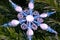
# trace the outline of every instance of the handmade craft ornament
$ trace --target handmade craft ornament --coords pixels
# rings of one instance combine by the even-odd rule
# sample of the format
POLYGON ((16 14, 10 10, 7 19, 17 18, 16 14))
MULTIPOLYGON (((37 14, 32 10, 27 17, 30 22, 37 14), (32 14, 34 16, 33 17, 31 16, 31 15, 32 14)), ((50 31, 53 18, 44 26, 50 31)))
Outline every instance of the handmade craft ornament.
POLYGON ((21 26, 20 26, 22 30, 27 30, 26 34, 28 39, 28 40, 32 40, 32 37, 34 34, 33 30, 37 30, 38 29, 38 25, 42 30, 45 30, 55 34, 58 34, 54 29, 50 28, 51 27, 46 24, 42 22, 44 22, 43 18, 45 18, 51 15, 52 14, 53 14, 57 11, 49 12, 48 12, 40 14, 39 13, 38 11, 34 11, 33 8, 34 10, 34 0, 30 0, 29 5, 28 3, 28 8, 30 9, 24 9, 23 11, 22 7, 17 5, 10 0, 9 1, 12 5, 15 10, 15 11, 19 12, 17 15, 18 20, 15 20, 15 19, 8 23, 2 25, 2 26, 7 27, 8 26, 12 26, 13 27, 19 25, 17 24, 21 24, 21 26))

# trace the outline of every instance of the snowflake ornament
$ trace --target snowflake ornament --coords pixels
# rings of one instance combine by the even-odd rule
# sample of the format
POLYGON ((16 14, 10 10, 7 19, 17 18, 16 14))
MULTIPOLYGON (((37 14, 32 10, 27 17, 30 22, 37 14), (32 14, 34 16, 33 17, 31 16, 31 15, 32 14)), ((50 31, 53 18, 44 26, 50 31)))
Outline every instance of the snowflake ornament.
POLYGON ((28 5, 28 9, 23 10, 22 7, 17 5, 10 0, 9 1, 12 5, 14 9, 18 12, 17 16, 18 20, 13 19, 12 21, 8 23, 3 25, 4 27, 9 26, 18 26, 16 25, 21 24, 21 28, 22 30, 26 30, 27 28, 26 36, 27 34, 28 40, 32 40, 32 37, 34 34, 33 30, 37 30, 38 26, 43 30, 49 31, 49 32, 57 34, 58 33, 47 25, 48 24, 42 23, 45 21, 42 19, 48 17, 46 16, 50 16, 50 15, 55 13, 55 10, 54 12, 50 12, 39 14, 39 12, 37 11, 32 10, 34 9, 34 0, 30 0, 29 4, 28 5))

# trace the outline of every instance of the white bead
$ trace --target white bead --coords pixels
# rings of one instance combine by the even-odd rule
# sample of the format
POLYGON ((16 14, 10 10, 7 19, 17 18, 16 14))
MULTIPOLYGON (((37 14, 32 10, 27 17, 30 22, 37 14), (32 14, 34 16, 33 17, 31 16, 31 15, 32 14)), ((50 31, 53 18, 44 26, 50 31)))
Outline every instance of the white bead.
POLYGON ((19 23, 19 21, 17 20, 13 20, 10 22, 11 26, 17 26, 19 23))
POLYGON ((43 18, 48 16, 48 14, 47 13, 43 13, 39 16, 43 18))
POLYGON ((32 36, 34 34, 32 29, 28 29, 27 32, 27 36, 32 36))
POLYGON ((26 18, 27 21, 30 22, 34 21, 34 17, 32 15, 28 15, 26 18))
POLYGON ((20 6, 16 6, 15 10, 18 12, 22 12, 22 8, 20 6))
POLYGON ((48 26, 47 24, 43 23, 44 24, 40 24, 40 28, 43 30, 47 30, 48 26))
POLYGON ((28 6, 31 10, 32 9, 34 8, 34 5, 31 1, 28 6))

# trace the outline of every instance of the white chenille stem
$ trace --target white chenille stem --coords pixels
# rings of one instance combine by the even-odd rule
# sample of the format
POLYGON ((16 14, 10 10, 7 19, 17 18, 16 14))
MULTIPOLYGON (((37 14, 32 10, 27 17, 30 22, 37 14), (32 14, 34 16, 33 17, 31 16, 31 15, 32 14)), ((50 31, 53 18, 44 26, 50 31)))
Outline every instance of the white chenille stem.
POLYGON ((48 26, 47 24, 43 23, 41 25, 40 23, 40 28, 43 30, 47 30, 48 26))
POLYGON ((34 7, 34 5, 31 1, 28 5, 29 9, 33 9, 34 7))

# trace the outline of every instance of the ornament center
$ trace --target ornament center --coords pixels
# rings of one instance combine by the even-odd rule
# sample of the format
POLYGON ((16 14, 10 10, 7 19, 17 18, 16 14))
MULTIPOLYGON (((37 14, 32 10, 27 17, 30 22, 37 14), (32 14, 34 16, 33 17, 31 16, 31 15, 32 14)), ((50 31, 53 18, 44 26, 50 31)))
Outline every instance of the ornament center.
POLYGON ((27 17, 26 15, 26 19, 29 23, 30 22, 34 21, 34 17, 32 15, 28 15, 27 17))

